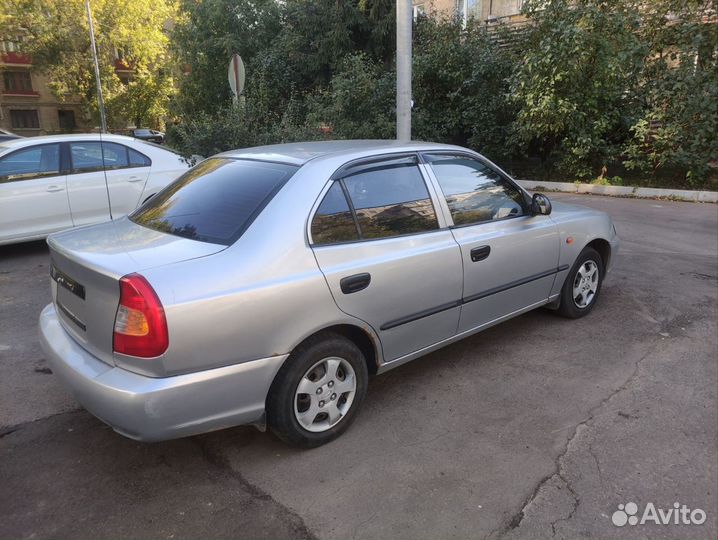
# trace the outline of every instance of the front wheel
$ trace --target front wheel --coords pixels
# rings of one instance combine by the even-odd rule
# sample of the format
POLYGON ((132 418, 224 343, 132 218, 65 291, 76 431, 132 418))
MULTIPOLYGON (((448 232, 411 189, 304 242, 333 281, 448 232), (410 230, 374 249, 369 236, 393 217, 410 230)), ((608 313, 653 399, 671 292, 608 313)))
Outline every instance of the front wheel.
POLYGON ((340 335, 327 333, 310 339, 293 352, 279 371, 271 387, 267 401, 267 421, 272 432, 284 441, 295 446, 310 448, 322 445, 337 437, 347 429, 356 416, 366 393, 368 378, 368 371, 363 354, 355 344, 340 335))
POLYGON ((604 274, 604 267, 602 259, 599 253, 591 247, 586 247, 579 255, 567 277, 562 288, 560 304, 558 311, 561 315, 570 318, 578 318, 586 315, 592 310, 600 293, 604 274))

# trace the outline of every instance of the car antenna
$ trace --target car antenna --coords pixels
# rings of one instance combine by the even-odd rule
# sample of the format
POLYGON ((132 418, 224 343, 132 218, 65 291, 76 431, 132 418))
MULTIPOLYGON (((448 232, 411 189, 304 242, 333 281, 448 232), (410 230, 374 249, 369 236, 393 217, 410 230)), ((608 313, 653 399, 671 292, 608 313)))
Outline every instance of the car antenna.
POLYGON ((103 134, 101 130, 99 134, 100 136, 101 150, 102 162, 102 166, 103 174, 105 179, 105 183, 108 205, 110 220, 113 220, 111 201, 108 181, 106 169, 104 150, 104 143, 102 137, 103 134))

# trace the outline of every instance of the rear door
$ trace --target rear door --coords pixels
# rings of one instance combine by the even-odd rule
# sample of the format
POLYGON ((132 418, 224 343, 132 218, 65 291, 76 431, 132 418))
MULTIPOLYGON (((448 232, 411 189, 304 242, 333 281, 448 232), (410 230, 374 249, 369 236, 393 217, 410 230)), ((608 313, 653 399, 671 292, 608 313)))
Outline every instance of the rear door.
POLYGON ((105 178, 103 159, 102 146, 99 141, 73 141, 66 144, 70 169, 67 178, 67 185, 70 208, 74 225, 77 226, 105 221, 110 219, 110 208, 108 190, 105 178))
POLYGON ((56 143, 26 147, 0 157, 0 242, 39 236, 72 227, 65 175, 61 174, 60 159, 60 145, 56 143))
POLYGON ((314 253, 339 309, 370 324, 380 337, 386 361, 390 361, 454 336, 459 318, 459 303, 462 287, 461 255, 457 244, 434 205, 432 194, 419 169, 417 155, 406 155, 365 162, 354 163, 339 172, 328 187, 312 218, 310 235, 314 253))
POLYGON ((121 144, 110 142, 102 142, 103 157, 113 219, 130 213, 142 202, 141 198, 150 170, 151 160, 142 154, 121 144))
POLYGON ((464 272, 463 302, 459 332, 463 332, 492 322, 547 300, 556 275, 560 248, 558 228, 548 215, 531 216, 523 192, 504 175, 488 163, 469 155, 436 153, 423 156, 436 178, 453 221, 452 232, 461 249, 464 272))

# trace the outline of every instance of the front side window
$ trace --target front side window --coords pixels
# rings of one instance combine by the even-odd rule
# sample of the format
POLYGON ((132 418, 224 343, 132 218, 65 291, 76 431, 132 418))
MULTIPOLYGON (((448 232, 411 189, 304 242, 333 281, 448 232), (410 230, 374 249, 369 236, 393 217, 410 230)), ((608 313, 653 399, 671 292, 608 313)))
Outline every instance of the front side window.
POLYGON ((402 158, 363 167, 356 172, 342 178, 355 211, 362 239, 381 238, 429 231, 438 229, 437 217, 429 194, 421 174, 413 158, 402 158))
POLYGON ((313 243, 317 245, 328 244, 358 240, 359 236, 356 224, 345 196, 340 181, 335 181, 329 189, 316 212, 312 222, 311 230, 313 243))
POLYGON ((103 156, 101 142, 72 142, 70 145, 70 151, 72 167, 72 172, 76 173, 85 172, 89 172, 103 170, 103 156))
POLYGON ((140 225, 170 234, 196 240, 229 245, 239 238, 265 206, 285 183, 296 172, 297 167, 292 165, 227 158, 211 158, 201 162, 157 194, 130 216, 131 220, 140 225))
POLYGON ((60 175, 59 144, 45 144, 22 149, 0 158, 0 182, 8 182, 33 178, 60 175))
POLYGON ((524 207, 525 203, 522 193, 505 179, 500 173, 482 162, 470 157, 458 155, 425 155, 424 159, 431 165, 446 199, 455 225, 466 225, 524 215, 525 211, 524 207))

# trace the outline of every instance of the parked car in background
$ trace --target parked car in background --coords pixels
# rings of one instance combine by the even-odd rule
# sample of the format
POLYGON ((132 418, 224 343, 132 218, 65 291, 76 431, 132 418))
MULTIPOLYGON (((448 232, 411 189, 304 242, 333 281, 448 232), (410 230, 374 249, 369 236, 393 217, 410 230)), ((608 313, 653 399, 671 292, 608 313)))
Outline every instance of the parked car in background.
POLYGON ((136 128, 128 130, 128 135, 134 138, 158 144, 163 144, 165 139, 165 134, 159 131, 146 128, 136 128))
POLYGON ((174 438, 245 423, 266 424, 283 440, 302 447, 318 446, 340 435, 355 417, 366 393, 369 374, 380 373, 534 308, 550 306, 569 318, 583 317, 595 307, 604 277, 611 268, 619 242, 611 218, 598 210, 551 202, 545 195, 527 193, 500 169, 477 153, 456 146, 390 141, 337 141, 269 146, 226 152, 203 161, 127 218, 50 236, 52 302, 40 315, 41 344, 55 374, 62 378, 88 410, 126 436, 143 440, 174 438))
POLYGON ((52 232, 122 217, 132 211, 187 170, 190 164, 179 155, 163 148, 134 139, 116 135, 76 134, 13 139, 0 143, 0 245, 43 238, 52 232))
POLYGON ((10 140, 21 138, 21 136, 15 134, 9 131, 0 128, 0 142, 10 140))

